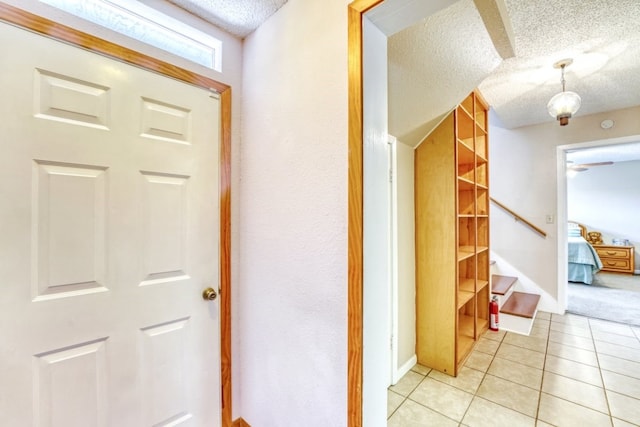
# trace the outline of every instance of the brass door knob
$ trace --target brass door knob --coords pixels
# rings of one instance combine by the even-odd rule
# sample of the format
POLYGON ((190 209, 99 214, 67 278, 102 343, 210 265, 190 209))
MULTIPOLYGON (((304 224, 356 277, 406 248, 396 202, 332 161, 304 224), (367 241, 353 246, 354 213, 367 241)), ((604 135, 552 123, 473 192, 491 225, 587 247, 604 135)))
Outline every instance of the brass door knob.
POLYGON ((204 290, 202 294, 203 299, 206 300, 211 301, 216 299, 218 295, 215 289, 214 289, 210 287, 205 289, 204 290))

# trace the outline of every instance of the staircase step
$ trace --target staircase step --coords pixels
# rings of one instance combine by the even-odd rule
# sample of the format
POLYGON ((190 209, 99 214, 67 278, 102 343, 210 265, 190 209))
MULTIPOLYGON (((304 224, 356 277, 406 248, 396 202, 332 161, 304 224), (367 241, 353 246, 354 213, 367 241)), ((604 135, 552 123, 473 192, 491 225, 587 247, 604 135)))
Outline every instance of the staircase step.
POLYGON ((492 282, 491 290, 492 294, 501 295, 505 295, 517 280, 517 277, 506 276, 498 275, 492 275, 492 282))
POLYGON ((526 318, 533 318, 536 312, 538 303, 540 299, 540 295, 520 292, 513 292, 511 296, 502 307, 500 312, 503 313, 526 318))

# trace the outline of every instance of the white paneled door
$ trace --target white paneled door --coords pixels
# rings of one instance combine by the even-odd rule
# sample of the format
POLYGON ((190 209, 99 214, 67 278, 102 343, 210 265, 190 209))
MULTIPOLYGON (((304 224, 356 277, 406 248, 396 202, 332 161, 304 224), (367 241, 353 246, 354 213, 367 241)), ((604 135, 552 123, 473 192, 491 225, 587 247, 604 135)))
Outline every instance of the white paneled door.
POLYGON ((218 288, 218 185, 219 101, 207 91, 0 23, 0 401, 0 426, 220 426, 219 300, 204 301, 203 288, 218 288))

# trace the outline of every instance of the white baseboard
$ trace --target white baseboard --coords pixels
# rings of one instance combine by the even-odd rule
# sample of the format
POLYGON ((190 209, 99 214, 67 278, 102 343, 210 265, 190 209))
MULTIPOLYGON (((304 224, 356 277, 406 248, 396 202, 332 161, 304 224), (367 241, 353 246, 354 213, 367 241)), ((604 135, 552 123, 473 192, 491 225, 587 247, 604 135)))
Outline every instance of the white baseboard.
POLYGON ((395 371, 393 375, 393 384, 395 384, 408 372, 416 365, 417 361, 417 356, 413 355, 411 358, 395 371))

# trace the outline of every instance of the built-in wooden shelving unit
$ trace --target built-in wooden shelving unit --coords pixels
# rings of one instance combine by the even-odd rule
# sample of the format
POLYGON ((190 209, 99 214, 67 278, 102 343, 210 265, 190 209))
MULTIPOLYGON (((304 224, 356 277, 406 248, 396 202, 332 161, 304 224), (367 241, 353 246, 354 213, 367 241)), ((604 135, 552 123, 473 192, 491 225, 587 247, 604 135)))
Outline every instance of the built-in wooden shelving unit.
POLYGON ((415 158, 416 282, 416 323, 417 339, 416 352, 419 363, 455 376, 481 334, 487 329, 489 316, 489 209, 487 105, 477 91, 470 95, 447 116, 443 122, 416 148, 415 158))

